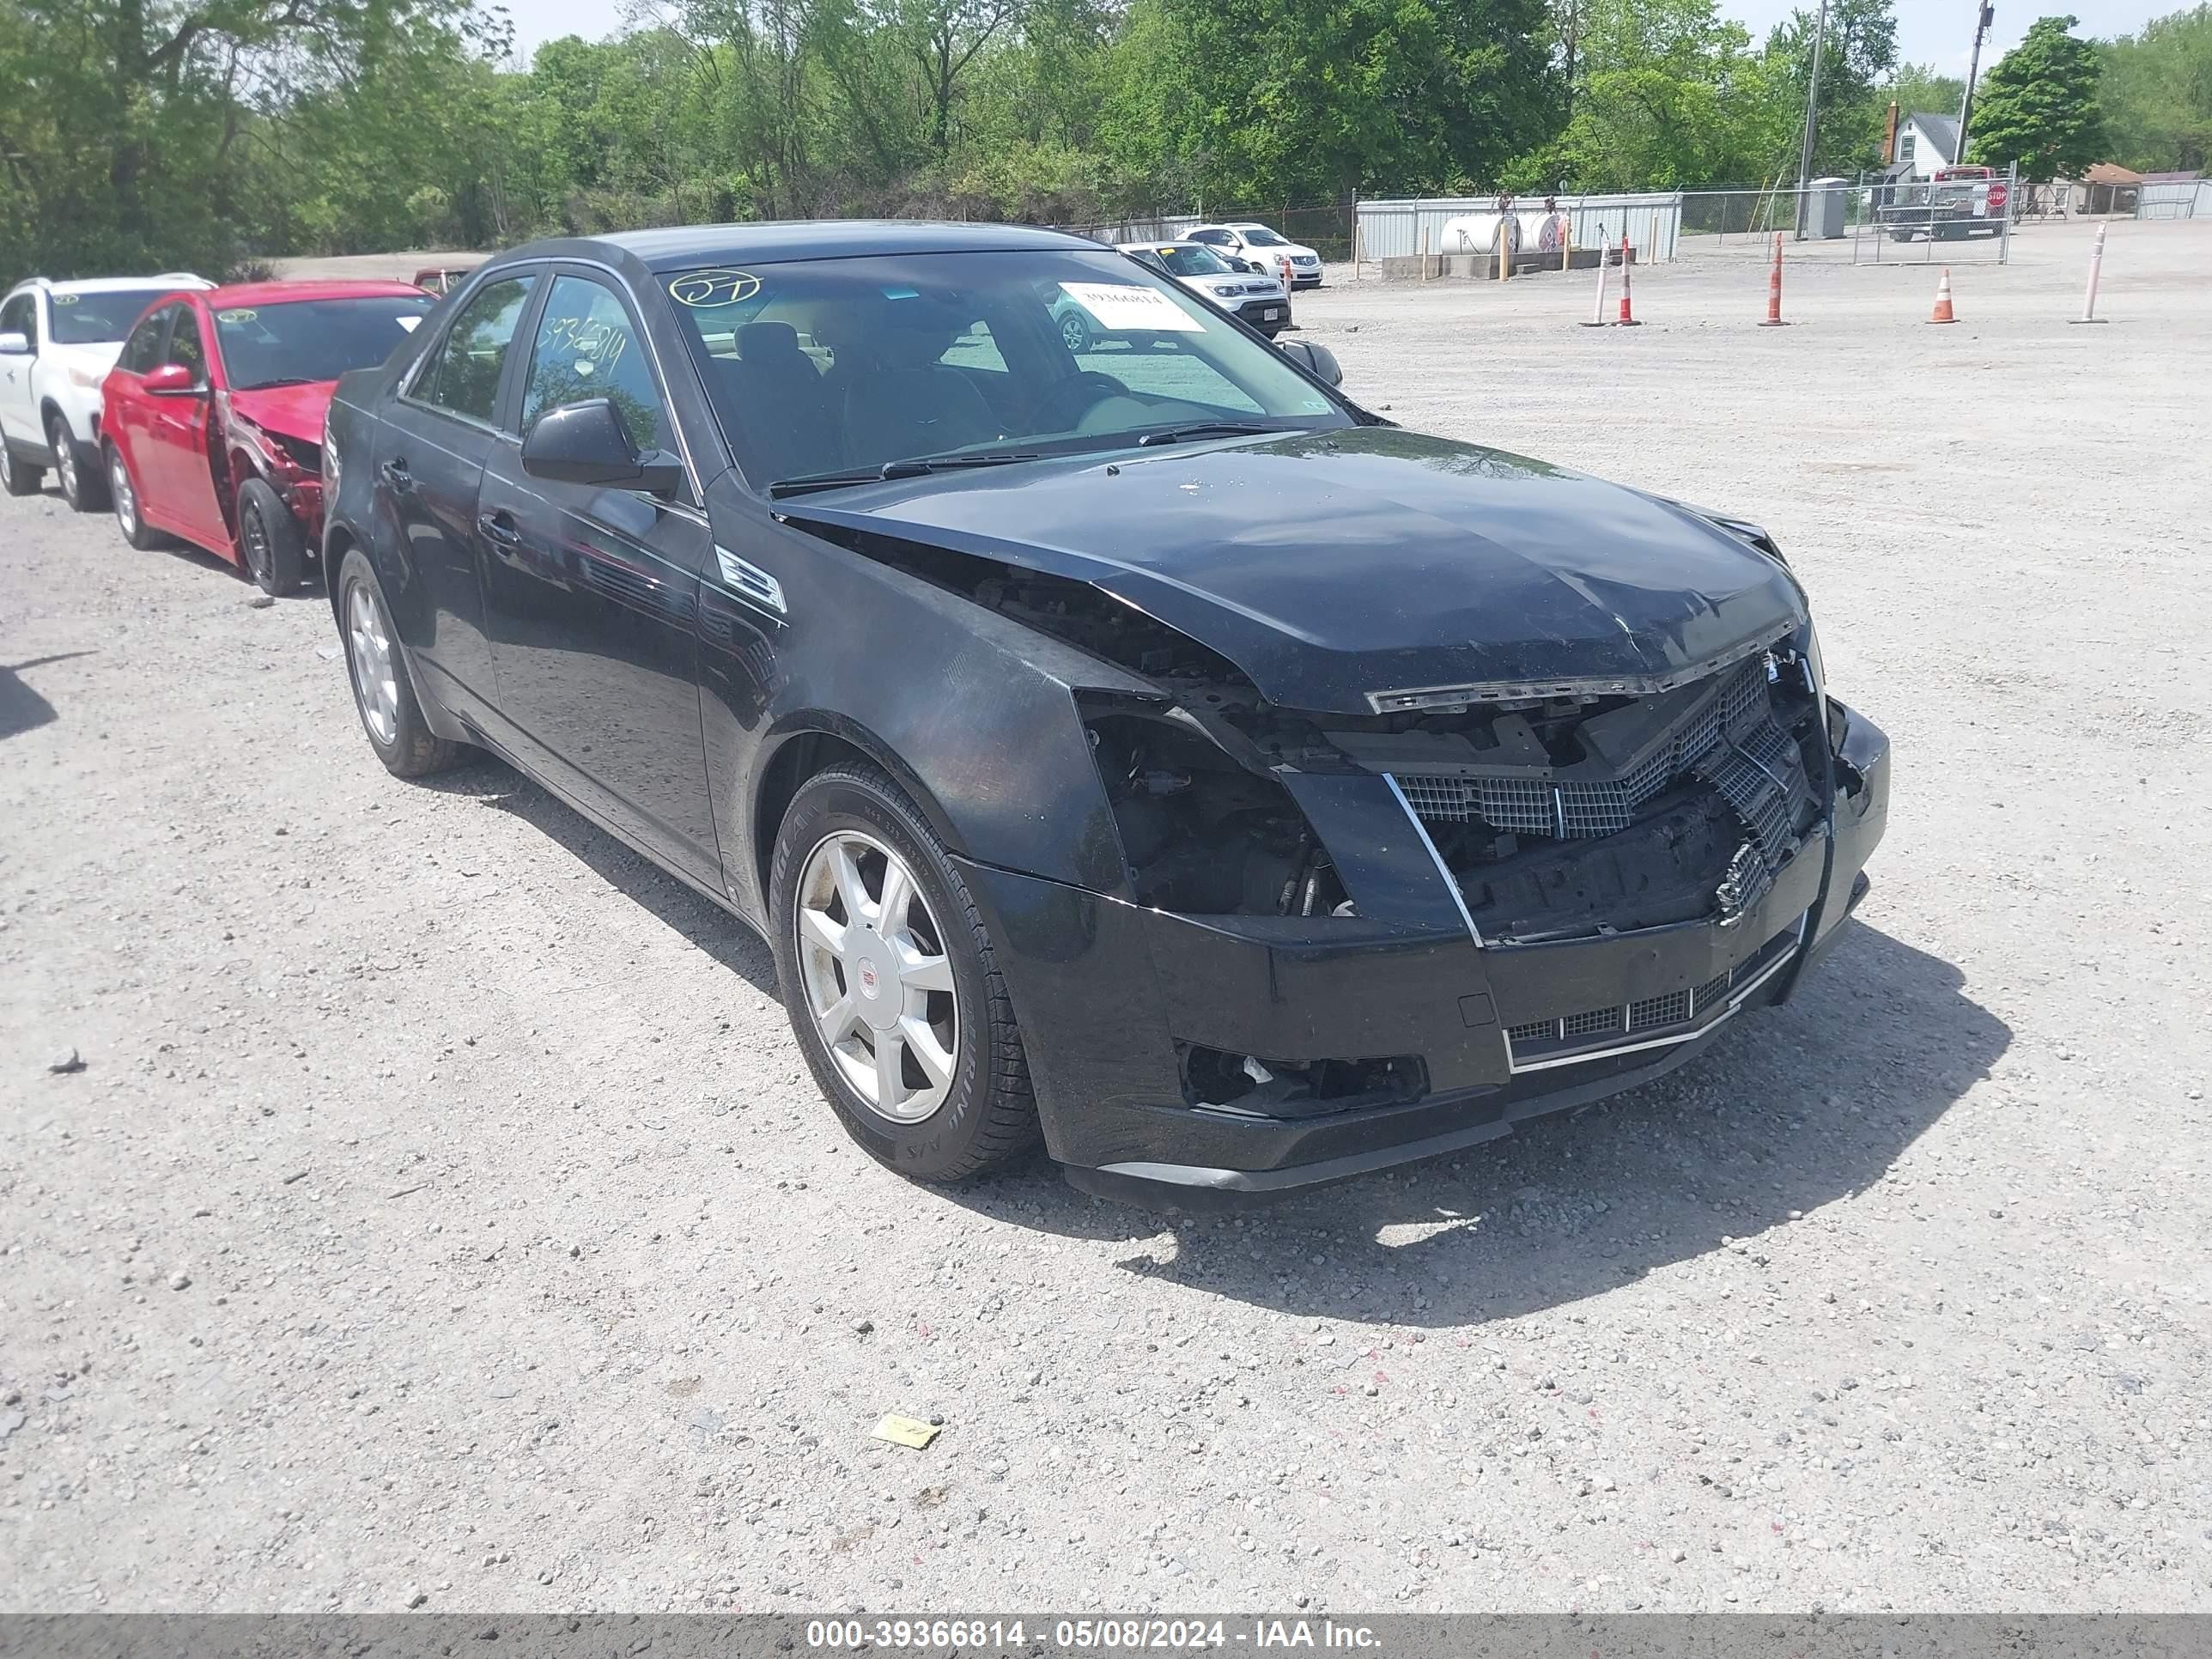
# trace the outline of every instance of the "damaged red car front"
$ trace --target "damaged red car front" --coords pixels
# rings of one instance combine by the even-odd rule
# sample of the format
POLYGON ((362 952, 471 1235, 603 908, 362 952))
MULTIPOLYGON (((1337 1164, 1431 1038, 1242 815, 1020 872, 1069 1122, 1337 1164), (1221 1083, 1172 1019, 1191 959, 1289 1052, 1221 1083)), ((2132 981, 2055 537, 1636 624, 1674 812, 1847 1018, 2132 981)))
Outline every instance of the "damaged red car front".
POLYGON ((164 297, 139 319, 104 387, 103 452, 118 525, 132 546, 149 548, 167 533, 230 559, 272 595, 296 587, 320 536, 323 506, 322 425, 337 377, 382 362, 419 322, 433 303, 420 289, 394 282, 251 283, 164 297))

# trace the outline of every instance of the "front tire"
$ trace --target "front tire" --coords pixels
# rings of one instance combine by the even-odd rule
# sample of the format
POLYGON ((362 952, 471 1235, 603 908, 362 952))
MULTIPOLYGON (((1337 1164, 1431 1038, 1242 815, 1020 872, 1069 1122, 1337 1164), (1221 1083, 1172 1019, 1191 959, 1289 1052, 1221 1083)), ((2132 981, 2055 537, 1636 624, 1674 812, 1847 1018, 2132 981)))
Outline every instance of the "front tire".
POLYGON ((49 443, 55 456, 57 480, 64 500, 76 513, 102 511, 108 506, 105 470, 97 450, 91 445, 80 443, 72 437, 66 418, 56 412, 48 426, 49 443))
POLYGON ((1071 355, 1079 356, 1090 351, 1092 343, 1091 332, 1086 320, 1072 312, 1062 316, 1058 325, 1065 345, 1071 355))
POLYGON ((128 545, 138 550, 150 550, 160 544, 161 537, 146 525, 139 507, 139 497, 127 465, 118 447, 112 441, 104 447, 109 492, 118 528, 128 545))
POLYGON ((916 1181, 951 1183, 1006 1162, 1031 1147, 1040 1136, 1025 1056, 988 933, 959 873, 929 823, 894 781, 871 765, 832 767, 804 784, 789 805, 777 836, 769 880, 780 988, 799 1045, 822 1091, 852 1139, 885 1166, 916 1181))
POLYGON ((4 438, 0 436, 0 489, 10 497, 23 497, 38 494, 43 481, 43 469, 30 466, 20 461, 8 450, 4 438))
POLYGON ((358 548, 348 551, 340 566, 338 616, 344 639, 348 672, 364 731, 383 765, 397 777, 416 778, 453 768, 471 754, 465 745, 437 737, 428 726, 414 691, 397 632, 371 565, 358 548))
POLYGON ((271 487, 259 479, 252 479, 240 487, 238 498, 239 541, 248 572, 263 592, 275 598, 289 594, 300 586, 305 566, 304 536, 297 520, 271 487))

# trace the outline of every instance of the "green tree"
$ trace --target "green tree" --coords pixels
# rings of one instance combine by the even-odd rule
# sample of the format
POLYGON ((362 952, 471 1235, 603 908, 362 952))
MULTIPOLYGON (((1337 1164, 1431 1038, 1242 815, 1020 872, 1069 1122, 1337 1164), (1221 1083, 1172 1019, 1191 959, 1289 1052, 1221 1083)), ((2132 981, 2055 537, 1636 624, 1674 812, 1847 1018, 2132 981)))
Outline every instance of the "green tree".
POLYGON ((1787 149, 1796 121, 1796 100, 1782 66, 1753 51, 1745 29, 1718 16, 1714 0, 1581 0, 1577 21, 1577 76, 1571 95, 1571 117, 1556 143, 1517 161, 1506 178, 1515 189, 1565 187, 1607 189, 1663 188, 1758 179, 1771 175, 1787 149))
MULTIPOLYGON (((1820 81, 1814 161, 1815 174, 1848 174, 1877 164, 1888 99, 1878 92, 1897 64, 1894 0, 1829 0, 1825 35, 1820 46, 1820 81)), ((1810 80, 1817 17, 1815 11, 1801 8, 1769 34, 1768 57, 1784 63, 1796 94, 1798 118, 1802 124, 1810 80)))
POLYGON ((1996 65, 1978 91, 1970 138, 1972 158, 1979 164, 2000 167, 2017 161, 2026 179, 2045 183, 2061 173, 2073 177, 2106 155, 2106 137, 2097 96, 2100 62, 2094 46, 2069 33, 2078 20, 2068 15, 2041 18, 2030 27, 2023 40, 1996 65))
POLYGON ((1363 186, 1419 189, 1495 179, 1531 137, 1547 138, 1557 124, 1557 95, 1543 0, 1138 0, 1128 27, 1145 73, 1122 81, 1117 135, 1137 137, 1143 153, 1194 155, 1207 199, 1225 205, 1327 196, 1344 202, 1363 186))
POLYGON ((1887 86, 1876 88, 1876 101, 1883 105, 1894 100, 1902 116, 1917 112, 1956 115, 1964 97, 1963 78, 1940 73, 1931 65, 1901 64, 1887 86))
POLYGON ((2105 111, 2113 159, 2142 171, 2202 171, 2212 163, 2212 4, 2200 4, 2149 21, 2136 34, 2118 37, 2105 46, 2099 100, 2105 111))

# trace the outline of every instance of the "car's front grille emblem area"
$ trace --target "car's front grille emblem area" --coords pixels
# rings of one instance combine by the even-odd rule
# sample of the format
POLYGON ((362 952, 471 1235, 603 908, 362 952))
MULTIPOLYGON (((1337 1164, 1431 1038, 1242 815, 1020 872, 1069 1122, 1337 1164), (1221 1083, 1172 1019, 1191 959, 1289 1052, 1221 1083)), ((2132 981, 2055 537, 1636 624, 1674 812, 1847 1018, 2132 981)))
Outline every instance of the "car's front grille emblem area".
POLYGON ((1800 940, 1806 919, 1802 916, 1733 969, 1692 989, 1683 989, 1617 1006, 1512 1024, 1505 1031, 1510 1058, 1516 1072, 1600 1057, 1614 1048, 1692 1037, 1724 1018, 1735 999, 1767 979, 1786 962, 1800 940))
MULTIPOLYGON (((1729 752, 1723 744, 1758 748, 1760 755, 1791 745, 1769 713, 1766 667, 1763 656, 1742 664, 1728 677, 1721 694, 1659 748, 1613 780, 1553 783, 1532 778, 1398 774, 1398 781, 1415 811, 1424 818, 1449 822, 1481 821, 1501 831, 1567 838, 1596 837, 1615 833, 1631 824, 1637 812, 1686 775, 1718 763, 1711 757, 1729 752)), ((1787 802, 1778 801, 1778 811, 1787 824, 1787 802)), ((1715 776, 1715 784, 1728 794, 1729 786, 1715 776)))

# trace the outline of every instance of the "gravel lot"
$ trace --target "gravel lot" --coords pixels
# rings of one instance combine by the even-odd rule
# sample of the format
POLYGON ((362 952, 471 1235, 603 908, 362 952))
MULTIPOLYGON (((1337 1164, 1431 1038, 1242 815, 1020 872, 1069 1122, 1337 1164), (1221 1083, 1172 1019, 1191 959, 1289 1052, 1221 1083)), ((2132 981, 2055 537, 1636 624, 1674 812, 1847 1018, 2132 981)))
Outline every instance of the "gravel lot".
POLYGON ((249 586, 198 554, 136 552, 49 495, 0 507, 0 1609, 1269 1608, 2212 1608, 2208 1003, 2212 400, 2204 395, 2212 224, 2114 225, 2100 328, 2073 328, 2088 228, 2031 227, 2008 268, 1955 270, 1960 327, 1924 327, 1934 274, 1810 259, 1790 270, 1788 330, 1763 331, 1759 250, 1735 245, 1637 274, 1640 331, 1584 331, 1586 278, 1329 289, 1297 301, 1307 334, 1341 353, 1349 389, 1408 422, 1664 489, 1768 523, 1816 594, 1831 678, 1897 744, 1895 808, 1862 920, 1801 996, 1663 1084, 1448 1163, 1339 1188, 1243 1220, 1180 1223, 1077 1196, 1044 1166, 952 1195, 905 1186, 845 1143, 788 1038, 763 945, 506 769, 484 763, 422 788, 388 779, 360 736, 320 596, 252 609, 249 586), (889 1410, 944 1419, 926 1452, 866 1437, 889 1410))

